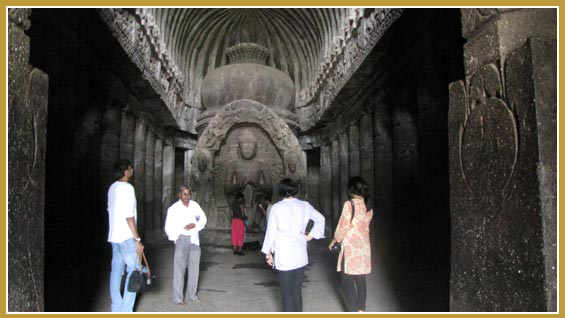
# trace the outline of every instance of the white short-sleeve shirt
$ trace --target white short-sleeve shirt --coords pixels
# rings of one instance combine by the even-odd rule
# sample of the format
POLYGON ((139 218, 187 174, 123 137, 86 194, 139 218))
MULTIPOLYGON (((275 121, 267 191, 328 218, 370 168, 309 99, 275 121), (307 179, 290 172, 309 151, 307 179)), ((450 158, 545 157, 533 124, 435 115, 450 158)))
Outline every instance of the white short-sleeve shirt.
POLYGON ((134 217, 135 222, 137 222, 137 215, 135 191, 133 186, 127 182, 117 181, 110 186, 108 193, 108 204, 109 226, 108 242, 119 243, 123 242, 128 239, 132 238, 133 234, 127 223, 127 218, 134 217))

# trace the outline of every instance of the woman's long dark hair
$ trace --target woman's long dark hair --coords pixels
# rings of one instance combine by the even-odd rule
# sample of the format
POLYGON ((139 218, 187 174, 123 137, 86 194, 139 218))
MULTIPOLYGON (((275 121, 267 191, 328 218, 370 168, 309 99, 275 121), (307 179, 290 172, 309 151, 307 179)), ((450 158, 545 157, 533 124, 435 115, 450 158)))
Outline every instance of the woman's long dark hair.
POLYGON ((367 182, 363 178, 358 176, 354 176, 349 180, 348 185, 348 191, 350 196, 355 195, 361 195, 364 199, 367 211, 370 211, 372 208, 372 204, 370 198, 370 191, 367 182))

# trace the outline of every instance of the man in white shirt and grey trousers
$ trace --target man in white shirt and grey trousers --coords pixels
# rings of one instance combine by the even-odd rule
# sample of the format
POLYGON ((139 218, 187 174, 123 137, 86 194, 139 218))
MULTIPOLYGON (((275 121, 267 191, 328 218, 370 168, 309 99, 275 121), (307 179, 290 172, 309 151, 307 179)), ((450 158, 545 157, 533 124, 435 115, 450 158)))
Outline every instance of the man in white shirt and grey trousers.
POLYGON ((185 300, 200 301, 196 295, 199 275, 199 266, 201 253, 199 237, 199 232, 205 227, 207 220, 206 216, 197 202, 191 200, 191 191, 189 187, 181 185, 179 193, 179 200, 168 209, 165 224, 165 231, 170 241, 175 241, 174 264, 173 287, 173 301, 175 304, 186 305, 185 300), (188 273, 186 293, 183 298, 184 276, 184 271, 188 266, 188 273))

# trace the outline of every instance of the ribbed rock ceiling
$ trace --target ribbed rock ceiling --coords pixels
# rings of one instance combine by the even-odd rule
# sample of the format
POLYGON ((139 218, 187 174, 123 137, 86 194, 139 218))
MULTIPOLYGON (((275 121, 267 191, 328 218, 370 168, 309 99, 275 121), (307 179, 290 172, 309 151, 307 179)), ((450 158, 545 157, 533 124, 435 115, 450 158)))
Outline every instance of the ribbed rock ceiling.
MULTIPOLYGON (((137 65, 147 83, 159 96, 176 122, 175 127, 194 133, 197 119, 203 110, 201 96, 203 79, 212 71, 228 64, 226 53, 237 60, 243 57, 241 49, 249 56, 240 61, 252 61, 257 54, 263 57, 260 62, 279 70, 294 83, 294 107, 290 104, 288 110, 296 114, 301 130, 306 131, 314 126, 335 107, 334 100, 358 70, 383 34, 402 13, 403 9, 387 8, 126 8, 99 9, 101 16, 133 62, 137 65), (238 50, 231 50, 235 45, 238 50)), ((153 104, 154 98, 144 103, 153 104)))
POLYGON ((154 22, 159 28, 161 37, 169 50, 172 60, 184 76, 188 103, 200 107, 200 89, 202 80, 211 70, 227 64, 226 49, 235 44, 246 42, 256 43, 272 50, 266 65, 276 68, 289 75, 296 87, 296 99, 298 103, 300 91, 308 88, 317 73, 326 53, 330 49, 335 37, 343 32, 344 24, 351 9, 345 8, 295 8, 289 9, 273 8, 148 8, 147 12, 155 18, 154 22))

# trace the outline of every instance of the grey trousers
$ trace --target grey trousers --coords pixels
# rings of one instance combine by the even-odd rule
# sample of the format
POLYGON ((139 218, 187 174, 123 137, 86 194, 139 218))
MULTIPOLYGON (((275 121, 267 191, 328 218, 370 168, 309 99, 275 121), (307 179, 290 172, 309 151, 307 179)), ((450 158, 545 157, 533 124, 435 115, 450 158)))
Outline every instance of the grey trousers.
POLYGON ((191 244, 190 236, 180 235, 176 242, 174 256, 173 296, 173 303, 181 303, 185 300, 199 300, 196 295, 199 275, 199 266, 201 254, 201 250, 199 245, 191 244), (185 297, 183 297, 183 289, 185 281, 184 276, 184 271, 188 267, 187 283, 185 297))

